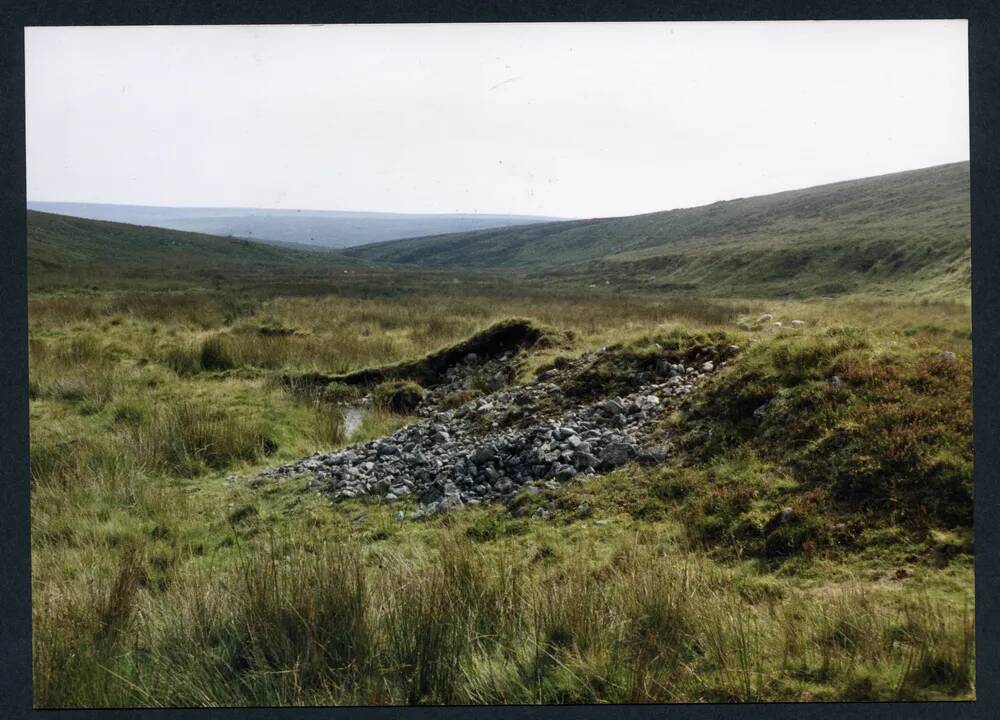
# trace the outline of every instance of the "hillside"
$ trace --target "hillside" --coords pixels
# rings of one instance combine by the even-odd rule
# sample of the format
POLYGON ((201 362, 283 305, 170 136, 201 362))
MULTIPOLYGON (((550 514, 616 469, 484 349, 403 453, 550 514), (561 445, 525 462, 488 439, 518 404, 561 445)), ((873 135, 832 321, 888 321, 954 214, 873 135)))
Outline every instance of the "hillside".
POLYGON ((513 215, 468 214, 416 214, 239 208, 139 206, 132 205, 49 202, 28 202, 28 209, 75 217, 134 224, 272 242, 304 244, 329 248, 341 248, 396 239, 528 224, 549 221, 556 218, 513 215))
POLYGON ((315 273, 357 266, 363 263, 328 252, 300 250, 237 239, 56 215, 28 210, 27 216, 28 238, 28 274, 31 285, 58 284, 83 277, 91 278, 207 280, 262 276, 284 271, 315 273))
POLYGON ((350 256, 376 262, 439 268, 500 269, 614 282, 653 289, 675 289, 735 295, 831 295, 854 292, 923 294, 944 297, 968 296, 970 262, 969 165, 965 162, 689 208, 627 217, 559 222, 388 242, 344 251, 350 256))

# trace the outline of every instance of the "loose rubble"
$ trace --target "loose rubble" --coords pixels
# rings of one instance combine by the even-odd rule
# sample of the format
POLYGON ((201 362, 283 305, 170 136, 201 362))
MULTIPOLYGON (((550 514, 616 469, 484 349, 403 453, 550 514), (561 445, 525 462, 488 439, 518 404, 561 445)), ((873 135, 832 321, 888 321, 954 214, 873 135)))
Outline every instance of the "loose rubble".
MULTIPOLYGON (((446 373, 441 384, 428 389, 421 420, 402 428, 387 437, 334 452, 314 455, 294 463, 261 472, 262 480, 307 475, 312 486, 336 499, 365 498, 391 502, 410 497, 418 503, 417 517, 468 505, 509 500, 521 489, 554 488, 577 477, 606 472, 631 461, 653 464, 663 462, 669 455, 669 447, 650 443, 650 437, 658 419, 705 376, 725 365, 725 360, 707 361, 688 367, 664 359, 656 363, 655 372, 636 373, 635 392, 582 404, 566 396, 556 381, 574 362, 541 373, 536 382, 511 388, 516 357, 512 352, 486 361, 471 355, 446 373), (468 388, 471 383, 482 384, 500 388, 451 410, 440 408, 441 398, 468 388)), ((600 353, 587 353, 575 362, 578 367, 600 353)), ((730 355, 740 349, 732 345, 730 355)))

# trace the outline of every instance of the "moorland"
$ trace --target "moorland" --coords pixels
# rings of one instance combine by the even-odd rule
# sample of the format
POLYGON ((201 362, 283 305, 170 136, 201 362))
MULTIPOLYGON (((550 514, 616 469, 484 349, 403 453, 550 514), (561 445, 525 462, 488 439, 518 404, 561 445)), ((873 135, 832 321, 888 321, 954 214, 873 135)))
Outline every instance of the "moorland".
MULTIPOLYGON (((682 702, 971 699, 975 697, 968 164, 635 218, 557 223, 376 244, 337 255, 189 233, 28 212, 34 697, 38 707, 480 703, 682 702), (523 482, 494 500, 426 514, 417 495, 337 497, 307 473, 269 477, 272 468, 384 438, 427 421, 429 411, 478 413, 491 399, 553 376, 567 398, 625 397, 659 361, 684 365, 714 348, 738 348, 650 416, 649 439, 669 452, 577 473, 564 482, 523 482), (494 350, 507 372, 499 387, 473 374, 460 390, 436 394, 430 360, 511 319, 528 324, 548 341, 494 350), (346 417, 356 405, 365 409, 355 428, 346 417), (396 401, 415 382, 417 402, 396 401)), ((520 419, 487 416, 501 428, 520 419)))

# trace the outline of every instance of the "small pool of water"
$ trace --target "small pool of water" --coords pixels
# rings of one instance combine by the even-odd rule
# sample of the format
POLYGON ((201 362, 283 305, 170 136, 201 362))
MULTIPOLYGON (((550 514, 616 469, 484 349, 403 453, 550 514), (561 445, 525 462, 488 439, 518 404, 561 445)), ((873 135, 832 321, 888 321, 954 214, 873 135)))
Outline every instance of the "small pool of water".
POLYGON ((346 438, 350 439, 360 427, 368 411, 365 407, 346 407, 343 412, 345 426, 344 433, 346 438))

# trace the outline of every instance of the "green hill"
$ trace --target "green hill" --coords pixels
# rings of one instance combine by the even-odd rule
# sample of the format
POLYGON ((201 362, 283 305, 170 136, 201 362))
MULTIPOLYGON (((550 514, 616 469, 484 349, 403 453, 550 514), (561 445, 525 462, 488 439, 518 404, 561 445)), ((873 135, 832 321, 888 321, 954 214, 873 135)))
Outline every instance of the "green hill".
POLYGON ((28 242, 27 252, 29 281, 33 287, 80 283, 80 279, 165 280, 197 282, 228 279, 250 280, 257 277, 268 277, 275 273, 314 274, 363 265, 358 261, 325 251, 303 250, 236 239, 149 227, 85 219, 38 212, 29 210, 27 214, 28 242))
POLYGON ((689 208, 627 217, 560 222, 394 241, 348 249, 346 255, 376 262, 427 267, 517 271, 526 274, 547 274, 597 282, 601 280, 653 289, 675 289, 734 295, 830 295, 858 292, 878 294, 902 293, 941 297, 967 297, 970 286, 970 254, 969 163, 964 162, 689 208))
POLYGON ((27 201, 28 209, 67 216, 225 236, 231 236, 267 242, 290 243, 333 249, 375 242, 437 234, 460 232, 557 220, 562 218, 514 215, 472 214, 417 214, 318 210, 202 207, 177 207, 61 202, 27 201))

